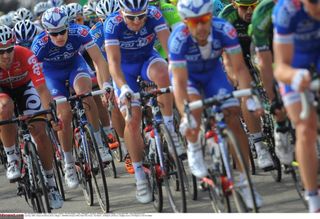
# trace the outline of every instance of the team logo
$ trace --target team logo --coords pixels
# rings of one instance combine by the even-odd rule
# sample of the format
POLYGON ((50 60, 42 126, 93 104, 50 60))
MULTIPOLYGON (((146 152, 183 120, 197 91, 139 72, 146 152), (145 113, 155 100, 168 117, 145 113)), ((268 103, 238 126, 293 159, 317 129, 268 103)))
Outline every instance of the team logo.
POLYGON ((89 31, 83 28, 84 29, 80 29, 80 35, 86 37, 88 35, 89 31))
POLYGON ((237 37, 237 33, 235 28, 230 25, 225 25, 225 27, 223 29, 227 36, 231 38, 231 39, 235 39, 237 37))
POLYGON ((151 11, 151 15, 158 20, 162 17, 162 15, 160 11, 156 9, 154 9, 151 11))

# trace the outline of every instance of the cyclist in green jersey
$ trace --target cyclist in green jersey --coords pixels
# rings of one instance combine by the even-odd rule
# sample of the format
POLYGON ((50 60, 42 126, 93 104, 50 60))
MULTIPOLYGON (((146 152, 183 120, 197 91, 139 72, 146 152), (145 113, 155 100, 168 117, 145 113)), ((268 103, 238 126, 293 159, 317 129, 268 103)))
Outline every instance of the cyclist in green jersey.
MULTIPOLYGON (((251 27, 249 31, 252 35, 252 38, 255 49, 257 61, 257 65, 265 88, 270 101, 275 100, 276 97, 274 92, 273 85, 273 80, 274 80, 272 64, 273 63, 272 46, 273 29, 272 18, 272 11, 275 5, 276 0, 263 0, 257 7, 254 11, 252 18, 252 22, 251 27)), ((276 119, 276 127, 274 135, 275 141, 275 151, 281 162, 281 163, 289 165, 293 159, 293 154, 294 146, 290 142, 288 126, 289 122, 287 118, 283 108, 279 109, 281 110, 277 110, 276 119)))
MULTIPOLYGON (((177 10, 176 6, 172 5, 174 4, 166 3, 165 1, 161 0, 149 0, 149 4, 158 8, 162 14, 167 24, 172 31, 178 23, 179 24, 181 21, 180 17, 177 10)), ((158 40, 155 41, 154 47, 164 59, 167 59, 167 55, 158 40)))
MULTIPOLYGON (((246 63, 249 69, 249 63, 248 65, 247 55, 250 55, 250 50, 251 38, 248 34, 248 27, 251 21, 252 14, 255 8, 259 2, 258 0, 234 0, 231 4, 227 5, 221 12, 218 17, 225 19, 231 23, 235 28, 238 34, 239 41, 241 46, 246 63)), ((266 170, 271 168, 273 166, 273 162, 271 156, 268 151, 266 143, 263 140, 263 135, 261 131, 261 127, 260 120, 249 112, 245 104, 242 102, 242 112, 248 128, 250 132, 252 140, 256 149, 258 157, 258 164, 259 168, 266 170)), ((223 60, 226 71, 235 86, 237 86, 239 79, 237 79, 234 73, 232 68, 231 63, 228 59, 227 56, 223 56, 223 60)), ((248 81, 248 86, 250 86, 250 81, 248 81)))

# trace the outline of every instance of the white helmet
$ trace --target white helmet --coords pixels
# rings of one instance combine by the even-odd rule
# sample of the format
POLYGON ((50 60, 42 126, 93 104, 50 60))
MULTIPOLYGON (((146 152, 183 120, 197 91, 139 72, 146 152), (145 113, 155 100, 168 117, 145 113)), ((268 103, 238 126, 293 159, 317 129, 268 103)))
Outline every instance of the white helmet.
POLYGON ((15 12, 13 20, 14 22, 15 23, 19 21, 27 20, 31 20, 32 22, 33 18, 33 15, 31 11, 29 9, 25 8, 20 8, 15 12))
POLYGON ((50 7, 58 7, 62 5, 63 5, 64 1, 63 3, 63 0, 48 0, 48 4, 50 4, 50 7))
POLYGON ((119 4, 122 9, 127 12, 137 12, 146 10, 146 9, 148 5, 148 0, 119 0, 119 4))
POLYGON ((68 17, 64 10, 58 7, 54 7, 47 10, 43 13, 42 20, 42 24, 45 29, 50 32, 51 31, 56 31, 60 29, 67 28, 68 26, 68 17))
POLYGON ((96 8, 96 13, 99 18, 106 19, 106 17, 110 15, 110 14, 114 12, 119 11, 120 8, 117 0, 100 0, 97 5, 96 8))
POLYGON ((81 15, 83 15, 83 9, 81 5, 77 3, 71 3, 67 5, 67 12, 69 20, 69 22, 76 19, 76 16, 80 14, 81 15))
POLYGON ((15 25, 13 29, 15 33, 16 39, 16 43, 19 44, 25 42, 32 42, 34 38, 37 34, 37 29, 36 25, 32 22, 28 20, 24 20, 26 21, 20 21, 17 23, 15 25))
POLYGON ((13 46, 15 43, 15 36, 13 31, 12 30, 12 29, 5 25, 0 25, 0 47, 1 47, 7 48, 13 46))
POLYGON ((92 1, 88 1, 88 3, 83 6, 83 12, 84 16, 87 16, 96 15, 96 2, 92 1))
POLYGON ((197 17, 208 13, 212 13, 213 9, 213 1, 211 0, 179 0, 177 6, 178 11, 181 18, 183 19, 191 17, 197 17))
POLYGON ((33 11, 35 16, 38 17, 48 9, 50 8, 50 4, 49 6, 48 2, 40 2, 38 3, 34 6, 34 7, 33 11))
POLYGON ((0 17, 0 25, 5 25, 9 27, 13 26, 14 22, 13 24, 12 17, 10 15, 6 14, 1 16, 0 17))

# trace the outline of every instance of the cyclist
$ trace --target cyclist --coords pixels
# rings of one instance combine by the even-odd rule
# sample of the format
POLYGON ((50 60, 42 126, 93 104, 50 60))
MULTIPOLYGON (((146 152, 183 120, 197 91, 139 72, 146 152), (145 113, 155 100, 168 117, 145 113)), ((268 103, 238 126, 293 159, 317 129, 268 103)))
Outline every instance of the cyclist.
POLYGON ((15 23, 19 21, 26 20, 28 20, 33 21, 33 17, 34 18, 32 13, 29 9, 25 8, 19 8, 15 13, 13 18, 13 22, 15 23))
MULTIPOLYGON (((280 0, 276 5, 273 12, 274 36, 274 44, 273 48, 274 52, 275 67, 274 76, 280 82, 280 90, 287 113, 296 130, 296 157, 299 164, 299 169, 309 207, 309 212, 320 212, 320 195, 318 189, 317 179, 318 163, 316 150, 317 128, 317 114, 314 106, 310 104, 311 110, 309 118, 304 120, 300 119, 299 115, 301 111, 301 102, 299 92, 308 91, 311 79, 311 75, 309 70, 313 64, 318 74, 320 71, 319 53, 320 49, 320 35, 318 34, 320 30, 320 1, 316 0, 280 0)), ((309 100, 311 104, 313 97, 309 92, 309 100)))
POLYGON ((3 14, 5 15, 0 16, 0 23, 1 25, 5 25, 11 28, 12 26, 13 28, 14 23, 12 19, 12 16, 8 14, 3 14))
POLYGON ((67 10, 68 14, 69 22, 79 24, 84 25, 83 7, 80 4, 76 3, 71 3, 67 5, 67 10))
MULTIPOLYGON (((148 0, 120 0, 120 11, 109 16, 104 24, 104 32, 106 49, 110 72, 114 81, 114 85, 120 104, 120 108, 125 118, 125 110, 126 94, 140 91, 136 80, 140 74, 143 80, 154 81, 158 87, 166 87, 170 85, 166 61, 153 49, 155 39, 158 38, 163 48, 167 51, 167 42, 169 35, 169 31, 160 11, 156 8, 148 5, 148 0)), ((149 203, 152 199, 152 194, 149 187, 148 181, 142 167, 142 152, 144 145, 141 135, 140 129, 141 119, 141 112, 138 100, 133 100, 132 105, 132 120, 126 121, 125 132, 125 139, 126 145, 133 163, 137 188, 136 197, 140 203, 149 203)), ((165 94, 158 98, 163 106, 162 110, 164 117, 164 122, 170 131, 179 155, 184 153, 183 146, 179 144, 178 137, 174 130, 172 109, 173 105, 173 99, 172 94, 165 94)))
POLYGON ((23 20, 25 21, 20 21, 17 23, 15 25, 13 29, 16 37, 16 44, 27 48, 30 48, 33 41, 33 40, 37 34, 37 29, 36 25, 32 22, 28 20, 23 20))
MULTIPOLYGON (((26 114, 35 113, 43 108, 48 109, 52 98, 46 85, 42 72, 41 66, 34 54, 29 49, 19 46, 15 46, 15 38, 14 34, 10 28, 4 25, 0 25, 0 85, 1 89, 0 96, 0 119, 5 120, 12 119, 16 103, 20 113, 26 114)), ((48 195, 51 209, 62 208, 63 201, 57 189, 53 174, 53 169, 52 165, 53 159, 53 153, 50 153, 51 149, 51 142, 45 131, 46 123, 37 121, 32 123, 33 128, 30 131, 34 140, 37 145, 38 152, 44 168, 50 191, 48 195)), ((1 137, 7 157, 8 164, 7 169, 7 178, 12 182, 18 179, 21 175, 19 163, 20 157, 16 150, 16 144, 17 128, 15 124, 6 125, 0 126, 0 133, 1 137)), ((53 124, 56 129, 57 125, 53 124)))
MULTIPOLYGON (((250 76, 243 60, 241 49, 238 40, 237 33, 233 26, 224 20, 217 18, 212 18, 212 9, 213 5, 212 0, 179 0, 177 7, 184 24, 179 25, 172 33, 169 40, 169 52, 170 68, 173 78, 174 94, 177 106, 182 117, 180 128, 180 132, 187 137, 188 145, 188 160, 191 171, 196 177, 201 178, 207 176, 207 168, 205 164, 202 152, 199 135, 198 136, 201 117, 201 110, 191 114, 191 126, 189 125, 188 120, 184 112, 184 101, 194 101, 200 99, 202 92, 206 98, 221 93, 233 92, 233 88, 229 83, 225 74, 220 60, 223 50, 226 52, 234 68, 243 81, 248 80, 250 76)), ((242 153, 248 165, 248 141, 239 121, 239 101, 233 98, 226 102, 222 107, 224 110, 226 122, 228 126, 233 132, 240 143, 242 153)), ((241 194, 248 208, 253 208, 253 203, 249 195, 250 191, 247 186, 243 186, 241 190, 241 194)), ((258 207, 262 206, 262 199, 256 191, 255 193, 256 201, 258 207)), ((248 184, 244 180, 243 173, 240 173, 239 185, 244 185, 248 184)), ((246 83, 240 82, 240 89, 245 88, 246 83)))
MULTIPOLYGON (((154 6, 158 8, 162 14, 169 28, 173 30, 177 24, 178 24, 182 21, 181 20, 177 11, 176 6, 172 5, 174 4, 167 3, 161 0, 149 0, 149 5, 154 6)), ((167 55, 164 49, 163 49, 159 40, 156 40, 155 44, 154 45, 155 48, 161 56, 162 57, 165 59, 167 59, 167 55)))
POLYGON ((41 19, 42 15, 45 11, 51 7, 49 3, 47 2, 40 2, 36 4, 33 9, 33 13, 35 17, 35 21, 34 22, 38 29, 38 33, 42 32, 43 30, 43 28, 41 24, 41 19))
MULTIPOLYGON (((105 51, 104 38, 103 23, 108 16, 113 13, 119 11, 119 6, 118 1, 114 0, 102 0, 97 3, 96 9, 96 13, 100 20, 91 28, 90 33, 98 46, 103 55, 105 59, 107 59, 107 55, 105 51)), ((124 140, 124 120, 121 113, 115 103, 111 114, 112 118, 112 124, 119 136, 120 143, 122 152, 123 155, 127 154, 127 151, 124 140)), ((99 111, 100 116, 102 125, 105 132, 109 139, 109 146, 111 149, 115 149, 119 146, 119 142, 117 142, 115 138, 111 128, 109 119, 108 112, 106 112, 104 107, 101 107, 101 111, 99 111)), ((126 168, 129 173, 133 173, 131 164, 129 167, 126 164, 126 168)), ((109 108, 109 105, 105 106, 109 108)))
POLYGON ((265 88, 270 101, 273 106, 276 110, 275 111, 276 126, 274 131, 275 147, 275 151, 280 160, 282 164, 290 165, 293 159, 293 146, 290 142, 290 135, 288 127, 290 121, 286 117, 283 107, 279 106, 276 99, 276 95, 274 92, 274 82, 272 62, 273 62, 272 47, 273 28, 271 16, 276 0, 263 0, 257 7, 253 12, 251 29, 252 35, 252 39, 255 49, 256 56, 257 60, 257 65, 265 88))
MULTIPOLYGON (((258 4, 259 0, 236 0, 228 5, 227 5, 219 15, 219 17, 225 19, 231 23, 235 28, 238 34, 239 40, 243 52, 244 58, 249 54, 250 56, 250 49, 251 39, 248 35, 248 27, 251 21, 252 13, 254 9, 258 4)), ((258 164, 259 168, 267 170, 273 167, 273 162, 270 153, 268 152, 266 143, 262 140, 264 140, 261 130, 260 120, 250 113, 243 103, 242 106, 242 113, 249 130, 253 142, 258 156, 258 164)), ((233 79, 233 83, 236 88, 239 80, 234 73, 235 71, 232 65, 227 56, 224 56, 223 60, 226 71, 229 77, 233 79)), ((247 84, 249 85, 251 80, 248 78, 247 84)), ((249 65, 245 58, 247 66, 249 65)))
POLYGON ((96 4, 98 4, 94 1, 89 1, 83 6, 83 10, 85 21, 84 20, 85 25, 89 27, 90 28, 96 23, 100 20, 96 14, 96 4))
MULTIPOLYGON (((88 67, 83 58, 79 53, 79 49, 83 47, 86 49, 97 67, 97 74, 100 87, 111 86, 107 83, 101 84, 108 80, 109 76, 106 62, 91 37, 89 33, 84 27, 75 24, 71 27, 68 26, 68 18, 65 12, 59 8, 55 7, 49 9, 43 14, 42 23, 46 31, 38 35, 34 40, 32 46, 33 51, 43 65, 44 73, 48 87, 53 97, 57 98, 62 96, 67 97, 69 96, 68 88, 65 85, 67 80, 77 94, 90 92, 92 88, 91 78, 88 72, 88 67)), ((72 154, 72 140, 71 119, 72 119, 70 103, 64 103, 57 106, 58 115, 63 119, 63 130, 57 133, 65 155, 65 177, 68 187, 75 188, 79 185, 75 169, 74 160, 72 154)), ((112 160, 111 154, 107 151, 102 142, 99 122, 96 116, 98 112, 92 97, 89 97, 84 100, 87 117, 94 130, 94 135, 98 145, 100 154, 103 162, 112 160)))

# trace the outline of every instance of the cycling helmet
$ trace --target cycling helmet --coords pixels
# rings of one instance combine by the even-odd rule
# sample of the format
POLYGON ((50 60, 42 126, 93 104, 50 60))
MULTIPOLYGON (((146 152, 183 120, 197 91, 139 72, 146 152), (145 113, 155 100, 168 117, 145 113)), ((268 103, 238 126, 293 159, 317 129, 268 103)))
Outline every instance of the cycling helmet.
POLYGON ((83 6, 83 13, 85 17, 94 16, 96 15, 96 2, 92 1, 88 1, 88 3, 83 6))
POLYGON ((12 29, 5 25, 0 25, 0 47, 3 48, 7 48, 13 46, 15 43, 15 36, 13 31, 12 30, 12 29))
POLYGON ((137 12, 146 10, 146 9, 148 5, 148 0, 119 0, 119 4, 122 9, 127 12, 137 12))
POLYGON ((51 7, 58 7, 62 5, 63 5, 64 1, 63 3, 63 0, 48 0, 48 4, 49 3, 51 7))
POLYGON ((12 17, 9 15, 8 14, 0 16, 0 23, 1 25, 5 25, 9 27, 12 27, 13 25, 12 17))
POLYGON ((119 10, 119 5, 117 0, 100 0, 97 5, 96 8, 96 13, 99 18, 106 19, 106 17, 110 15, 110 14, 119 10))
POLYGON ((28 20, 24 20, 26 21, 20 21, 17 23, 15 25, 13 29, 16 37, 16 43, 19 44, 25 42, 32 42, 34 38, 37 34, 37 29, 36 25, 32 22, 28 20))
POLYGON ((35 16, 38 17, 48 9, 50 8, 50 4, 49 6, 48 2, 40 2, 38 3, 34 6, 34 7, 33 11, 35 16))
POLYGON ((42 24, 44 28, 48 31, 56 31, 60 29, 67 28, 68 26, 68 17, 64 10, 58 7, 53 7, 44 12, 43 16, 42 17, 42 24))
POLYGON ((148 4, 151 6, 159 7, 160 5, 160 0, 148 0, 148 4))
POLYGON ((71 3, 67 5, 67 12, 69 20, 69 22, 76 19, 76 16, 80 14, 81 16, 83 13, 83 9, 81 5, 77 3, 71 3))
POLYGON ((27 20, 31 20, 32 22, 33 18, 33 15, 31 11, 29 9, 25 8, 20 8, 15 12, 13 20, 15 24, 16 23, 19 21, 27 20))
POLYGON ((177 6, 178 11, 181 18, 183 19, 191 17, 197 17, 208 13, 212 13, 213 9, 213 5, 212 0, 179 0, 177 6))

